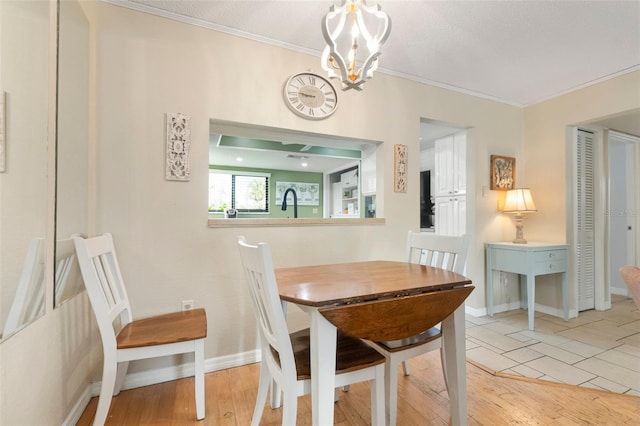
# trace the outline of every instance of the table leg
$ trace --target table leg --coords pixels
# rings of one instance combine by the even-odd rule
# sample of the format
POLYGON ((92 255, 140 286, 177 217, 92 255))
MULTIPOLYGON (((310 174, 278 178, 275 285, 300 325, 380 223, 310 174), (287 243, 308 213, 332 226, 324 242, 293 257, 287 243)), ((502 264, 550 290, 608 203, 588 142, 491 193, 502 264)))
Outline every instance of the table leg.
POLYGON ((486 278, 487 282, 487 301, 488 315, 492 317, 494 314, 494 296, 493 294, 494 270, 489 268, 487 270, 487 274, 486 278))
POLYGON ((335 326, 328 322, 324 316, 315 309, 310 312, 311 364, 312 414, 312 423, 314 426, 327 425, 333 425, 334 413, 334 398, 335 380, 337 331, 335 326))
POLYGON ((535 276, 531 275, 525 275, 526 279, 527 293, 528 315, 528 324, 529 330, 534 331, 534 318, 535 308, 534 310, 535 302, 535 276))
POLYGON ((451 412, 451 421, 453 426, 462 426, 467 425, 466 359, 465 334, 465 307, 464 303, 448 317, 442 321, 443 345, 445 356, 445 364, 451 412))
POLYGON ((563 308, 564 320, 567 321, 569 320, 569 291, 568 284, 566 276, 566 272, 562 272, 562 290, 563 304, 563 308))

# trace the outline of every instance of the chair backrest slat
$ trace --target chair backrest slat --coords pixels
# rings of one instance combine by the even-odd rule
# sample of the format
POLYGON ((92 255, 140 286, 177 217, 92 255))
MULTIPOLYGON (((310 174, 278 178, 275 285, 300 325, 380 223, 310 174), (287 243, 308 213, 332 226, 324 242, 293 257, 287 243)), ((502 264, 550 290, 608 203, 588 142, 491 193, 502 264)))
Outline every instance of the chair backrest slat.
MULTIPOLYGON (((286 321, 279 296, 269 245, 265 243, 260 243, 256 245, 249 245, 244 237, 238 237, 238 242, 241 260, 245 278, 250 294, 259 328, 263 349, 270 349, 265 346, 269 346, 278 352, 279 360, 283 370, 296 371, 292 348, 286 321)), ((271 356, 271 350, 262 350, 263 356, 271 356)))
POLYGON ((131 309, 124 283, 119 268, 112 237, 109 233, 100 236, 86 239, 78 237, 74 238, 78 260, 89 298, 92 305, 104 344, 115 345, 115 336, 120 329, 132 321, 131 309), (114 330, 114 321, 118 317, 119 321, 114 330))
POLYGON ((468 247, 468 236, 448 236, 438 235, 427 232, 417 232, 409 231, 407 241, 407 261, 411 263, 417 263, 429 266, 437 267, 462 274, 464 271, 468 247))

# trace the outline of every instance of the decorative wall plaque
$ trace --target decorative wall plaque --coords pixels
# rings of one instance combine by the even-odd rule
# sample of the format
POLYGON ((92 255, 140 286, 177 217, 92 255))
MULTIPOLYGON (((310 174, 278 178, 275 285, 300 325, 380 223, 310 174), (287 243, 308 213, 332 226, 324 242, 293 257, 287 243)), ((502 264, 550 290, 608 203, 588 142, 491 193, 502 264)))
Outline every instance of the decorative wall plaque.
POLYGON ((190 177, 190 117, 179 113, 166 113, 167 126, 166 157, 166 163, 165 178, 168 180, 185 181, 189 181, 190 177))
POLYGON ((407 145, 396 144, 394 147, 394 192, 407 192, 407 182, 408 160, 408 149, 407 145))

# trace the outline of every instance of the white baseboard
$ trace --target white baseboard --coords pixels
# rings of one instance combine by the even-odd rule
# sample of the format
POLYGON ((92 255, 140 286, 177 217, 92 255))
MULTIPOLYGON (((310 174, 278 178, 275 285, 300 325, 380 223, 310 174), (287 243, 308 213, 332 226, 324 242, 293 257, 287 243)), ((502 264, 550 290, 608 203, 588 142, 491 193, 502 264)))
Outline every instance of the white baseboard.
POLYGON ((620 288, 612 286, 610 286, 610 293, 615 295, 619 295, 623 296, 630 297, 629 294, 628 290, 625 288, 620 288))
MULTIPOLYGON (((545 305, 535 304, 535 311, 562 318, 564 318, 564 313, 562 309, 551 307, 545 305)), ((521 301, 516 301, 511 303, 494 306, 494 313, 504 312, 519 309, 521 309, 521 301)), ((465 313, 475 317, 487 316, 488 312, 487 308, 471 308, 465 305, 465 313)), ((569 310, 569 318, 573 318, 578 316, 578 312, 575 310, 569 310)))
POLYGON ((91 399, 93 395, 91 390, 92 388, 91 384, 88 384, 80 397, 67 416, 62 425, 65 426, 74 426, 76 425, 91 399))

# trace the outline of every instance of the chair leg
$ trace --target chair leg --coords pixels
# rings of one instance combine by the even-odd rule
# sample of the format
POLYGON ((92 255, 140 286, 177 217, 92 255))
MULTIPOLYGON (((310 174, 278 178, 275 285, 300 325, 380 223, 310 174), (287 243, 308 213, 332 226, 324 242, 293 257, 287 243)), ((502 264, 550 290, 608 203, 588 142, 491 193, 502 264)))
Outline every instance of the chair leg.
POLYGON ((270 407, 273 409, 280 408, 282 401, 281 403, 282 392, 278 383, 274 380, 270 380, 269 390, 270 396, 270 407))
POLYGON ((409 376, 410 374, 409 366, 407 361, 406 360, 402 362, 404 373, 405 376, 409 376))
POLYGON ((195 340, 194 363, 195 401, 196 407, 196 414, 197 420, 201 420, 205 418, 205 401, 204 356, 204 339, 195 340))
POLYGON ((385 365, 385 396, 386 406, 385 410, 386 414, 386 421, 389 426, 392 426, 396 424, 397 410, 397 392, 398 384, 397 361, 393 361, 388 357, 384 365, 385 365))
POLYGON ((121 362, 117 364, 117 370, 115 378, 115 382, 113 392, 113 396, 117 396, 121 390, 125 379, 128 368, 129 362, 125 361, 126 362, 121 362))
POLYGON ((295 391, 295 388, 291 388, 284 391, 283 409, 282 426, 295 426, 296 422, 297 412, 297 400, 298 398, 295 391))
POLYGON ((105 424, 115 386, 117 370, 117 365, 115 353, 113 354, 106 354, 105 352, 104 359, 102 381, 98 404, 93 423, 94 426, 102 426, 105 424))
POLYGON ((446 361, 444 345, 440 348, 440 351, 441 361, 442 367, 444 380, 447 392, 449 395, 449 389, 447 373, 446 365, 446 361))
POLYGON ((260 374, 259 385, 252 419, 251 426, 258 426, 260 422, 263 412, 266 401, 268 389, 271 387, 273 391, 273 381, 267 365, 264 360, 263 360, 260 366, 260 374))
POLYGON ((386 362, 384 365, 381 364, 375 367, 376 371, 374 380, 370 381, 371 403, 371 425, 381 425, 387 423, 384 421, 386 414, 386 405, 384 396, 385 394, 385 380, 382 379, 385 374, 386 362))

